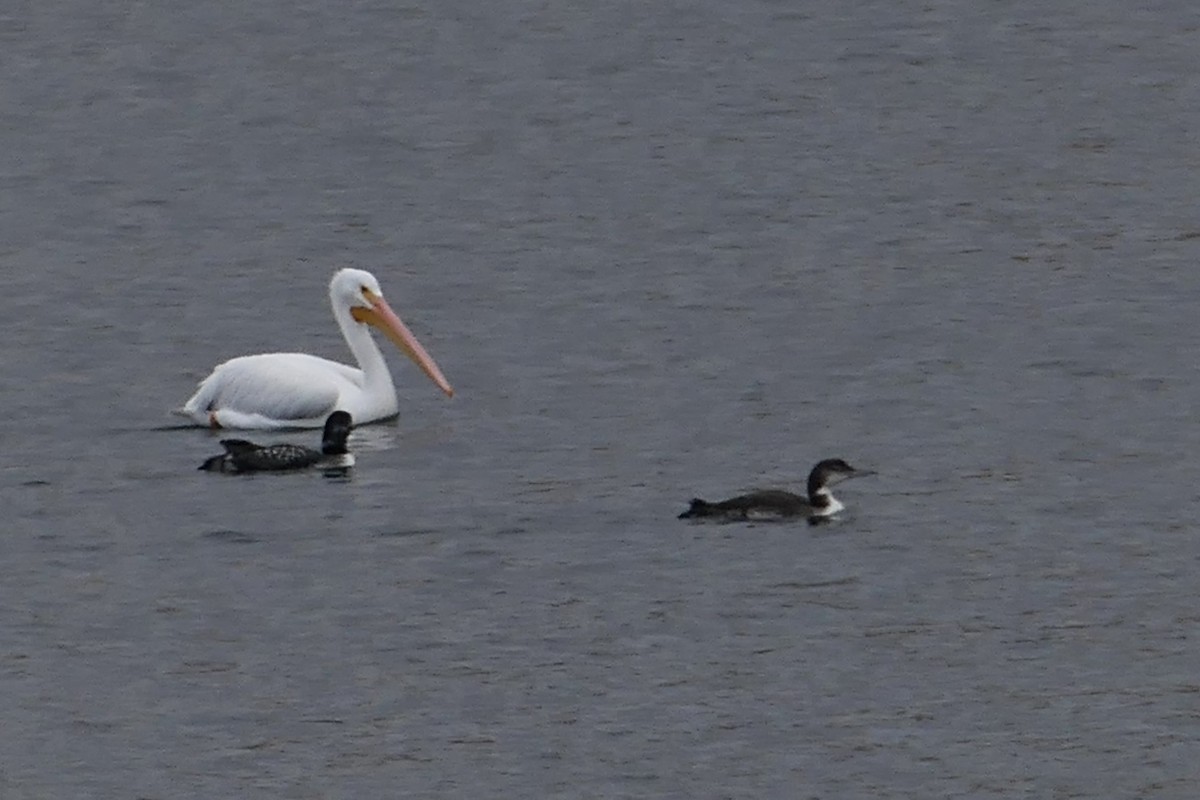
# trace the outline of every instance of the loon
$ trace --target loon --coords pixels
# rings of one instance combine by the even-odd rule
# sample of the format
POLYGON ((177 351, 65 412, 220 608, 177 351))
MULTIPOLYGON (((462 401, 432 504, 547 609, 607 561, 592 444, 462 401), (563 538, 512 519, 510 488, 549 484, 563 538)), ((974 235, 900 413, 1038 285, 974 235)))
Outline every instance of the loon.
POLYGON ((759 490, 718 502, 709 502, 699 498, 692 499, 689 508, 679 515, 679 519, 702 518, 714 518, 726 520, 805 518, 812 524, 816 524, 843 510, 845 506, 830 493, 829 487, 850 478, 876 474, 872 471, 855 469, 841 459, 825 459, 816 464, 810 472, 807 482, 807 498, 780 490, 759 490))
POLYGON ((202 470, 237 473, 259 471, 279 471, 300 469, 315 466, 327 469, 344 469, 354 465, 354 456, 347 451, 346 442, 351 430, 351 417, 348 412, 339 410, 330 414, 325 423, 321 451, 295 444, 277 444, 262 446, 240 439, 225 439, 220 442, 225 448, 225 453, 207 459, 198 469, 202 470))

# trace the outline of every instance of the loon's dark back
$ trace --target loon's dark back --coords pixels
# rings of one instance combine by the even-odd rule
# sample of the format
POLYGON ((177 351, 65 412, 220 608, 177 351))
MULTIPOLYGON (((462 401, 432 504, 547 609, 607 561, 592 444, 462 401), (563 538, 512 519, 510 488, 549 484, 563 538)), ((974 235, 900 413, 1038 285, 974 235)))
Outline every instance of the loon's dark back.
POLYGON ((679 519, 711 517, 733 519, 745 519, 754 513, 758 513, 783 517, 798 517, 809 516, 813 509, 809 501, 798 495, 780 490, 760 490, 718 502, 709 502, 699 498, 692 499, 689 508, 679 515, 679 519))
POLYGON ((199 469, 203 470, 228 472, 273 471, 300 469, 312 466, 323 458, 323 453, 307 447, 291 444, 278 444, 266 446, 260 446, 248 441, 235 439, 220 440, 226 450, 224 454, 207 459, 199 469))

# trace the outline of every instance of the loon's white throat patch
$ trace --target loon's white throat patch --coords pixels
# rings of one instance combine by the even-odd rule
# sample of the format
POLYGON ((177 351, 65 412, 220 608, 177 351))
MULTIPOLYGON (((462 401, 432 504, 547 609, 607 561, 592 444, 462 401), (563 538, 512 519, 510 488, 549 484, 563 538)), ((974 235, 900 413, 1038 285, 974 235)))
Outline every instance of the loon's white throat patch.
POLYGON ((844 505, 834 497, 830 491, 825 488, 818 489, 813 495, 824 498, 825 504, 818 506, 814 506, 813 516, 829 516, 844 510, 844 505))
POLYGON ((354 455, 351 453, 338 454, 340 455, 327 456, 321 464, 322 467, 336 469, 353 467, 355 463, 354 455))

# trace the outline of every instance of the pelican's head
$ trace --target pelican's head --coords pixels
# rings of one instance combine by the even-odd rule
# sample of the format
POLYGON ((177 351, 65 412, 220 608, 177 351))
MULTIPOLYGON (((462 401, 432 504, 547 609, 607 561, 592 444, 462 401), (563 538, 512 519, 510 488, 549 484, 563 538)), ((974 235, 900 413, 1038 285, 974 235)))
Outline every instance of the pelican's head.
POLYGON ((347 268, 336 272, 330 283, 330 297, 335 310, 348 309, 352 319, 361 325, 372 325, 380 330, 426 373, 430 379, 449 396, 453 396, 453 390, 437 365, 404 324, 385 301, 379 283, 371 273, 362 270, 347 268))

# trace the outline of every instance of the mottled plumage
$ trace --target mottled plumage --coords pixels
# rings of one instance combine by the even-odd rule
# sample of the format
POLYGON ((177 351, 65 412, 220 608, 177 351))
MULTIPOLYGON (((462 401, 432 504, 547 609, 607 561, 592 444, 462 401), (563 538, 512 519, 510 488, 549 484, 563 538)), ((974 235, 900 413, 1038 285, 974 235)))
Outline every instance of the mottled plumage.
POLYGON ((198 469, 202 470, 238 473, 242 472, 295 470, 315 466, 334 467, 350 467, 353 463, 353 456, 347 451, 346 442, 351 430, 351 417, 347 412, 337 411, 330 415, 326 421, 320 451, 305 446, 286 443, 261 446, 242 439, 225 439, 220 442, 225 449, 225 453, 208 458, 198 469))

